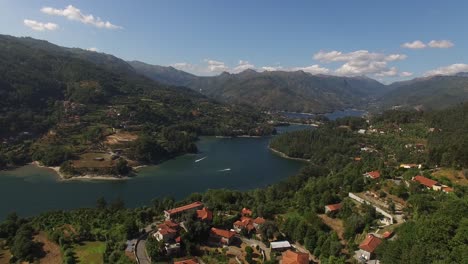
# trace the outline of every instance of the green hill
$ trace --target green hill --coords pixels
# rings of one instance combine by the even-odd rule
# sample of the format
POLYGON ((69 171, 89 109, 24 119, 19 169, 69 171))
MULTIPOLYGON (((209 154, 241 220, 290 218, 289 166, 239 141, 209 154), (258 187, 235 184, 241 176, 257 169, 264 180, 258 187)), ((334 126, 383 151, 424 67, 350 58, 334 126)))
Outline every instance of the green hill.
POLYGON ((3 143, 0 147, 0 166, 23 164, 32 160, 38 160, 47 165, 57 166, 68 160, 79 160, 85 153, 107 153, 118 149, 127 162, 154 163, 183 153, 197 151, 194 142, 198 135, 256 135, 271 134, 272 128, 263 124, 266 119, 253 108, 242 106, 231 106, 217 102, 187 88, 165 85, 138 74, 127 62, 111 55, 77 49, 63 48, 47 42, 30 38, 22 38, 0 35, 0 100, 0 138, 3 143), (108 145, 109 135, 125 135, 132 139, 124 144, 108 145))

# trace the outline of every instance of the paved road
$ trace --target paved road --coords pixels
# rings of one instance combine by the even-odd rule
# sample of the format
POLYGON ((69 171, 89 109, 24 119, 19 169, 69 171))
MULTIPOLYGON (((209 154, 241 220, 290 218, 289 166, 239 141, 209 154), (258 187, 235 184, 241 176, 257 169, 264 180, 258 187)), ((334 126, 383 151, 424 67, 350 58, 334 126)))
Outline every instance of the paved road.
POLYGON ((141 264, 151 264, 151 261, 148 255, 147 256, 146 246, 146 242, 148 235, 151 231, 151 225, 145 228, 145 234, 141 237, 140 238, 137 244, 135 249, 135 253, 137 260, 138 263, 141 264))

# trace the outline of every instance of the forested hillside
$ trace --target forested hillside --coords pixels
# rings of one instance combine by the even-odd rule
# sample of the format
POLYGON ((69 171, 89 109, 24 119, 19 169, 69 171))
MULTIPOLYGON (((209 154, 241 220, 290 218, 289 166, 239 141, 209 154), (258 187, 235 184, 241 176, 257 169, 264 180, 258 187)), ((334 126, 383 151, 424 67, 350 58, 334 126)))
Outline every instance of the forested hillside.
POLYGON ((76 49, 63 48, 46 42, 29 38, 19 38, 1 35, 0 41, 0 94, 2 98, 0 105, 0 138, 3 143, 0 148, 0 167, 17 165, 34 160, 38 160, 45 165, 52 166, 66 165, 67 171, 73 174, 72 165, 63 161, 78 160, 86 154, 88 158, 98 160, 107 159, 106 152, 114 153, 106 162, 109 166, 95 173, 119 174, 114 171, 126 172, 125 163, 154 163, 183 153, 196 151, 195 141, 198 135, 222 135, 227 136, 272 134, 272 128, 263 124, 266 119, 253 108, 242 106, 231 106, 219 103, 187 88, 169 86, 158 83, 136 73, 128 63, 110 55, 76 49))
POLYGON ((389 108, 393 106, 399 106, 412 108, 416 107, 427 110, 438 110, 450 107, 460 103, 465 103, 468 99, 468 78, 462 74, 452 76, 432 76, 424 78, 418 78, 410 81, 394 83, 390 85, 388 93, 384 95, 379 99, 379 103, 385 108, 389 108))
POLYGON ((223 73, 217 76, 207 77, 195 76, 172 68, 145 64, 140 62, 129 63, 140 73, 155 80, 174 85, 186 86, 218 100, 233 103, 255 105, 267 110, 282 110, 298 112, 328 112, 349 107, 364 107, 370 100, 384 93, 386 89, 384 85, 374 80, 364 77, 344 77, 321 75, 314 75, 301 71, 292 72, 280 71, 273 71, 257 72, 253 70, 247 70, 237 74, 223 73))

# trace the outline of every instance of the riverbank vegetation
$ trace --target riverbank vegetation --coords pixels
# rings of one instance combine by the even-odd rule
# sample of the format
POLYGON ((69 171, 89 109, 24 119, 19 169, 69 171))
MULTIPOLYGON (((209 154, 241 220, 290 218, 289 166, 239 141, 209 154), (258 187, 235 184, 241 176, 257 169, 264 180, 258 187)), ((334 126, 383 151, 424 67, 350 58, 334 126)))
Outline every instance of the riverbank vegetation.
MULTIPOLYGON (((268 220, 258 230, 257 235, 240 233, 241 235, 259 240, 268 245, 271 241, 287 240, 302 247, 322 263, 344 263, 352 260, 363 239, 370 233, 382 237, 386 231, 394 235, 389 239, 385 239, 373 254, 383 263, 462 263, 467 259, 468 245, 466 236, 468 213, 467 186, 437 174, 442 165, 444 170, 457 171, 466 178, 466 148, 460 150, 457 145, 463 146, 467 142, 468 105, 462 105, 452 109, 440 112, 426 113, 407 111, 391 111, 367 120, 359 118, 348 118, 328 122, 317 129, 283 134, 272 139, 271 146, 286 154, 311 160, 298 174, 266 188, 244 191, 219 189, 193 194, 180 202, 170 199, 154 200, 149 206, 133 209, 126 209, 120 199, 109 204, 102 198, 97 203, 96 208, 49 212, 25 220, 12 216, 0 225, 0 238, 6 239, 8 247, 17 259, 37 259, 34 243, 30 244, 32 232, 42 231, 63 248, 64 259, 72 263, 72 259, 76 259, 75 245, 92 241, 100 241, 106 245, 103 257, 104 263, 125 263, 130 261, 124 253, 124 241, 140 235, 140 229, 161 220, 163 210, 198 200, 214 212, 211 226, 229 229, 239 217, 236 213, 247 207, 252 210, 252 217, 262 217, 268 220), (444 190, 429 189, 412 179, 417 175, 422 175, 439 181, 444 190), (341 204, 339 211, 326 213, 325 205, 341 204), (393 223, 385 223, 386 218, 377 208, 381 209, 393 217, 393 223), (350 193, 370 202, 361 204, 350 197, 350 193), (380 176, 372 178, 367 172, 378 171, 380 176), (327 218, 336 220, 334 225, 327 218)), ((208 226, 187 220, 187 231, 182 234, 182 256, 203 256, 200 246, 205 246, 208 226)), ((164 249, 155 241, 148 241, 154 256, 164 255, 164 249)), ((227 262, 226 254, 221 249, 216 255, 204 258, 227 262)), ((263 263, 275 263, 279 256, 272 254, 272 261, 263 263)))

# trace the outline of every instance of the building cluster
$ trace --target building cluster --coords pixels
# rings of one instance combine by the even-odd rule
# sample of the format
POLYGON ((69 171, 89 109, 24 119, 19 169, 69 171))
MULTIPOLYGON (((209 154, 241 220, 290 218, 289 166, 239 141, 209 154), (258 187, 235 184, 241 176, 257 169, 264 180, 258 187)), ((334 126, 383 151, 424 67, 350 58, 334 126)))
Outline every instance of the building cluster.
POLYGON ((157 231, 153 235, 158 241, 162 241, 165 243, 165 247, 167 255, 174 255, 180 252, 180 248, 181 238, 180 234, 182 227, 178 221, 180 217, 184 214, 191 213, 195 214, 199 221, 204 221, 211 222, 213 217, 213 213, 200 202, 195 202, 190 204, 164 211, 165 221, 157 226, 157 231))

